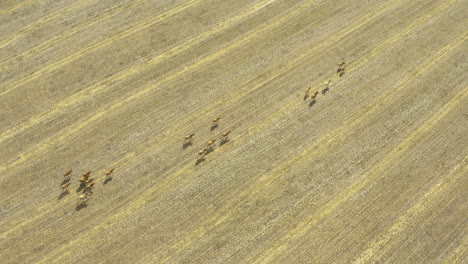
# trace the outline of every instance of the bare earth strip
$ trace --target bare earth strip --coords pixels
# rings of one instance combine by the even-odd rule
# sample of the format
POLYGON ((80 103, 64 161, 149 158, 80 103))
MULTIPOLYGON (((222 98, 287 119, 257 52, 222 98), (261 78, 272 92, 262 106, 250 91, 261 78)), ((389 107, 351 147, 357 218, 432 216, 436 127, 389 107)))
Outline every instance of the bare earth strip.
POLYGON ((466 75, 468 64, 466 0, 392 1, 257 0, 119 1, 62 1, 49 9, 35 1, 9 1, 0 11, 3 36, 0 40, 1 59, 0 138, 0 253, 3 263, 405 263, 466 263, 468 212, 467 202, 468 82, 466 75), (94 191, 86 206, 77 207, 78 177, 89 169, 95 182, 94 191), (70 193, 60 194, 63 173, 73 168, 70 193), (217 143, 204 160, 197 162, 197 152, 215 138, 217 143), (306 87, 318 92, 316 101, 302 100, 306 87), (336 72, 338 62, 347 61, 346 73, 340 77, 336 72), (182 146, 185 134, 195 133, 193 144, 182 146), (215 117, 222 117, 218 127, 210 131, 210 121, 215 117), (232 131, 227 142, 220 144, 221 132, 232 131), (115 169, 112 180, 105 180, 104 170, 115 169), (326 80, 332 85, 324 90, 326 80))

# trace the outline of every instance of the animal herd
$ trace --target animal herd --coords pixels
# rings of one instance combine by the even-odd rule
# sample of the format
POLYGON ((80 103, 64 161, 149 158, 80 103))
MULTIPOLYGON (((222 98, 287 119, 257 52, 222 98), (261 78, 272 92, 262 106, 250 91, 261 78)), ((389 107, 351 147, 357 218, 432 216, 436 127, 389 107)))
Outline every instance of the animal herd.
MULTIPOLYGON (((95 179, 92 177, 90 177, 91 171, 84 172, 78 181, 80 183, 77 192, 78 196, 77 197, 77 207, 84 206, 90 198, 92 196, 95 183, 95 179)), ((62 190, 61 196, 65 195, 69 193, 69 189, 71 185, 71 179, 72 169, 64 173, 64 179, 60 187, 62 190)), ((115 169, 111 169, 111 170, 104 172, 106 182, 111 178, 113 173, 115 169)))
MULTIPOLYGON (((214 150, 215 144, 217 141, 217 139, 211 139, 206 143, 206 147, 205 147, 197 152, 198 156, 197 160, 197 164, 202 161, 205 160, 206 156, 207 155, 214 150)), ((184 139, 183 146, 185 147, 192 144, 193 139, 195 135, 195 133, 191 133, 186 135, 184 139)), ((228 137, 231 132, 232 131, 227 131, 222 133, 219 140, 221 146, 229 140, 228 137)), ((219 123, 221 119, 220 117, 215 117, 217 118, 212 119, 210 130, 211 131, 218 127, 219 123)))
MULTIPOLYGON (((310 104, 311 104, 315 103, 317 95, 320 92, 316 91, 313 93, 312 94, 310 93, 311 87, 310 87, 306 89, 305 92, 303 99, 305 101, 310 98, 311 99, 310 104)), ((341 77, 345 74, 346 68, 346 64, 343 60, 342 62, 338 64, 337 74, 341 77)), ((326 82, 325 83, 325 87, 322 91, 322 94, 324 94, 329 90, 331 82, 331 79, 326 82)))
MULTIPOLYGON (((85 205, 92 195, 95 182, 93 177, 90 177, 91 171, 88 171, 82 175, 79 180, 80 184, 77 191, 78 195, 77 200, 77 207, 85 205)), ((214 150, 214 149, 217 138, 206 141, 206 146, 197 152, 198 155, 196 164, 202 161, 204 161, 207 155, 214 150)), ((64 173, 64 180, 60 187, 62 190, 62 195, 68 194, 71 183, 70 181, 72 170, 70 170, 64 173)), ((310 98, 310 103, 314 103, 319 92, 317 91, 311 93, 311 86, 305 90, 304 101, 310 98)), ((195 133, 189 133, 184 137, 183 146, 184 148, 193 144, 195 133)), ((228 138, 231 132, 231 130, 221 133, 219 140, 221 146, 229 140, 228 138)), ((337 74, 341 77, 345 74, 346 64, 344 61, 338 64, 337 74)), ((219 126, 220 117, 212 118, 210 130, 211 132, 219 126)), ((111 179, 114 169, 105 172, 105 182, 111 179)), ((321 91, 324 95, 328 90, 332 80, 328 80, 325 84, 325 88, 321 91)))

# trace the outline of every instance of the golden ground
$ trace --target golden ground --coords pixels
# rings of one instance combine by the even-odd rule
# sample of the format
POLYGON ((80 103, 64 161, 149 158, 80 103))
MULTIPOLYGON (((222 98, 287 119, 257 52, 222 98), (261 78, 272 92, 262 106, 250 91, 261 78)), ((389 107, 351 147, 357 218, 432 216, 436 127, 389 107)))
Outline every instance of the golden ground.
POLYGON ((468 157, 467 16, 467 0, 326 1, 322 0, 79 0, 1 0, 0 5, 0 250, 1 263, 390 263, 466 263, 468 259, 468 157), (78 177, 89 169, 97 181, 92 197, 84 207, 76 207, 78 177), (209 141, 232 129, 229 142, 217 145, 204 161, 196 164, 197 153, 209 141), (64 172, 73 168, 70 194, 59 195, 64 172), (319 92, 316 102, 302 101, 306 87, 319 92), (336 74, 337 62, 347 61, 347 73, 340 77, 336 74), (182 148, 183 137, 194 131, 193 145, 182 148), (105 182, 104 171, 116 167, 113 180, 105 182), (221 117, 219 127, 210 131, 211 119, 221 117), (325 81, 332 79, 330 90, 323 90, 325 81))

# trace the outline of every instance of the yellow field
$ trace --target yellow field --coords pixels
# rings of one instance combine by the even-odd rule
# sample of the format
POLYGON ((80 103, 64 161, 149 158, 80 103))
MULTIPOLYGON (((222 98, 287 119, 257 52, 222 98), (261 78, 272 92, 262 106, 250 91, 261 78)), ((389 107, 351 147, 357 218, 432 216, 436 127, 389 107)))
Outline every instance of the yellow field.
POLYGON ((4 0, 0 2, 0 263, 378 263, 468 263, 468 230, 468 44, 467 0, 326 1, 322 0, 79 0, 4 0), (86 206, 77 206, 80 175, 89 170, 96 184, 86 206), (61 195, 63 172, 73 169, 70 192, 61 195), (198 153, 212 138, 217 140, 213 151, 197 163, 198 153), (315 101, 302 99, 307 88, 319 92, 315 101), (337 75, 337 63, 347 62, 345 75, 337 75), (193 145, 183 146, 185 135, 194 132, 193 145), (220 144, 220 135, 231 130, 228 143, 220 144), (112 180, 105 181, 104 171, 115 168, 112 180), (209 129, 214 117, 221 117, 218 128, 209 129))

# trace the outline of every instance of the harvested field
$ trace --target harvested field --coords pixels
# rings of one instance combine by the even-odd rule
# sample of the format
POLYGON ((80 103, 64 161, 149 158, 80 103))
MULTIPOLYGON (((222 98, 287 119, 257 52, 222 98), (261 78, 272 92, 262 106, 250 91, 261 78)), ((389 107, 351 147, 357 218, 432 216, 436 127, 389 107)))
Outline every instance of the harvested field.
POLYGON ((468 2, 464 0, 389 1, 259 0, 1 0, 0 9, 0 253, 2 263, 387 263, 468 263, 468 78, 468 2), (87 197, 78 179, 89 170, 95 184, 87 197), (316 98, 304 100, 304 92, 308 86, 316 98), (197 154, 211 140, 215 140, 211 150, 197 154), (337 74, 339 62, 346 61, 346 71, 337 74), (71 169, 69 185, 63 175, 71 169), (223 142, 222 132, 232 131, 223 142), (215 117, 221 118, 211 129, 215 117))

